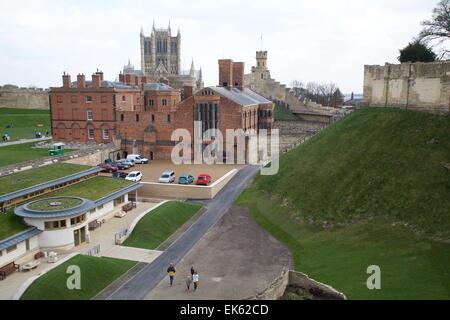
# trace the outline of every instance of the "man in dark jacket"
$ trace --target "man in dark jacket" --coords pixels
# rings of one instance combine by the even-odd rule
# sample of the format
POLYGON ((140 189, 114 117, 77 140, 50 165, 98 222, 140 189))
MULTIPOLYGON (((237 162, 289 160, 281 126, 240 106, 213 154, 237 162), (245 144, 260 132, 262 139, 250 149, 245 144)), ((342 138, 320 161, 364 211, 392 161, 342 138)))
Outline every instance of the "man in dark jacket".
POLYGON ((171 287, 173 285, 173 281, 174 277, 176 271, 172 263, 168 266, 167 272, 169 276, 169 281, 171 287))

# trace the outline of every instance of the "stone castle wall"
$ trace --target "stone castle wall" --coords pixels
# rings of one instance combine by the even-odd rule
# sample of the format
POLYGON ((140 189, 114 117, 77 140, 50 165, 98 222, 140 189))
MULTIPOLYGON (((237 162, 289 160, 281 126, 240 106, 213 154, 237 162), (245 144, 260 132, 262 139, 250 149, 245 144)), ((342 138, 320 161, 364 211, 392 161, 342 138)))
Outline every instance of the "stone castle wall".
POLYGON ((0 108, 14 108, 37 109, 49 109, 49 96, 48 91, 40 89, 35 90, 31 89, 8 89, 0 88, 0 108))
POLYGON ((429 112, 440 114, 450 114, 450 60, 443 61, 428 63, 406 63, 394 65, 388 64, 383 66, 375 65, 366 65, 364 69, 364 106, 390 106, 429 112))

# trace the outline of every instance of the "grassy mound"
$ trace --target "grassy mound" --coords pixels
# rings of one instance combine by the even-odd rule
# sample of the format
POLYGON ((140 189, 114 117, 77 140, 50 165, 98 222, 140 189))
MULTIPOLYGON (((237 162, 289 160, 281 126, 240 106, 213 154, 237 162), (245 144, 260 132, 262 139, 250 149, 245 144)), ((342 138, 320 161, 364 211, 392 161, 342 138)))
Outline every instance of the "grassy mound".
POLYGON ((21 298, 23 300, 86 300, 94 297, 115 280, 134 266, 136 262, 132 261, 102 257, 95 257, 91 256, 77 255, 69 260, 40 277, 25 291, 21 298), (69 266, 76 266, 80 268, 81 282, 81 290, 76 289, 70 290, 67 286, 68 279, 72 274, 67 272, 69 266))
POLYGON ((291 121, 300 120, 286 107, 284 107, 277 104, 275 104, 274 115, 274 119, 277 121, 291 121))
POLYGON ((280 172, 274 176, 258 176, 250 187, 240 195, 237 204, 248 208, 258 223, 292 251, 296 270, 306 273, 314 279, 328 284, 347 295, 351 299, 450 299, 450 244, 431 240, 436 237, 447 241, 450 237, 450 171, 447 167, 450 162, 450 118, 404 110, 384 108, 360 110, 330 126, 298 148, 282 156, 280 160, 280 172), (368 278, 367 267, 377 265, 381 270, 381 290, 368 290, 366 283, 368 278))
POLYGON ((131 234, 122 245, 126 246, 147 249, 155 249, 174 233, 179 228, 197 213, 201 206, 201 205, 175 201, 170 201, 153 210, 142 218, 138 223, 131 234))
POLYGON ((430 235, 450 239, 450 118, 423 113, 386 108, 362 109, 350 115, 345 119, 329 127, 300 147, 282 157, 280 164, 280 172, 274 176, 259 176, 255 182, 259 189, 269 191, 288 199, 303 216, 312 220, 326 221, 330 223, 349 222, 363 218, 384 216, 394 220, 411 224, 430 235))

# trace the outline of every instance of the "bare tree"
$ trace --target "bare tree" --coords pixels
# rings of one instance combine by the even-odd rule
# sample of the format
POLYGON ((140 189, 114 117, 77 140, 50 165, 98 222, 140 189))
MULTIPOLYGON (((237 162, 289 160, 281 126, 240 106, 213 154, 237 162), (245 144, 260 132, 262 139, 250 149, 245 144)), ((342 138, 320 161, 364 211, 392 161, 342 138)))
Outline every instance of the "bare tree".
POLYGON ((304 83, 302 81, 298 80, 293 80, 291 83, 291 88, 304 88, 304 83))
MULTIPOLYGON (((422 24, 424 27, 422 31, 420 32, 418 40, 423 42, 428 43, 436 41, 436 44, 441 44, 446 41, 450 40, 450 0, 443 0, 438 3, 436 8, 433 9, 433 14, 431 20, 423 21, 422 24)), ((444 50, 443 55, 449 52, 448 50, 444 50)))

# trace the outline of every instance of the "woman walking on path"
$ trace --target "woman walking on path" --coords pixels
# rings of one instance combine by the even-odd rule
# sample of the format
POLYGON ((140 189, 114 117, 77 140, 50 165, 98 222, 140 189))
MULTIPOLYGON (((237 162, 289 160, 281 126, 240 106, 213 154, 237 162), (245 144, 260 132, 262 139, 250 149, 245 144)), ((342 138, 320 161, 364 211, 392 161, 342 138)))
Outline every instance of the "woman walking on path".
POLYGON ((195 272, 195 270, 193 266, 191 266, 191 271, 190 269, 191 275, 192 280, 193 278, 193 276, 195 272))
POLYGON ((176 271, 172 263, 168 266, 167 272, 169 276, 169 281, 171 287, 173 285, 173 281, 174 277, 176 271))
POLYGON ((191 276, 187 276, 185 281, 186 281, 187 290, 188 290, 189 292, 190 288, 192 282, 192 278, 191 276))
POLYGON ((199 277, 198 273, 195 271, 193 275, 194 291, 197 290, 198 285, 199 277))

